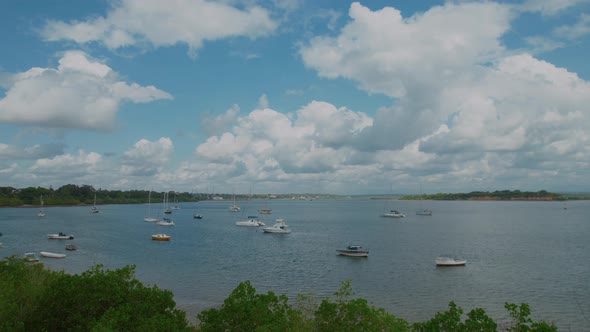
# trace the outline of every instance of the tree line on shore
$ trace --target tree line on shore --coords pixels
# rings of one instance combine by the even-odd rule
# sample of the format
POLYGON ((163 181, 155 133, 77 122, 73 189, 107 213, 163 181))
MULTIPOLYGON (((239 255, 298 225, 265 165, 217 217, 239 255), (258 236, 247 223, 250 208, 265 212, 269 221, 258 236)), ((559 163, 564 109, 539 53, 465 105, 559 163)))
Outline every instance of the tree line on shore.
MULTIPOLYGON (((96 189, 90 185, 81 185, 67 184, 57 189, 38 187, 30 187, 19 189, 12 187, 0 187, 0 207, 5 206, 15 207, 20 206, 37 206, 41 204, 41 196, 45 206, 76 205, 84 205, 93 204, 95 195, 97 204, 138 204, 147 203, 150 191, 144 190, 114 190, 96 189)), ((444 193, 400 196, 401 200, 418 200, 422 199, 429 200, 549 200, 558 201, 580 199, 590 199, 590 194, 563 194, 548 192, 544 190, 535 192, 515 190, 492 191, 494 192, 476 191, 465 193, 444 193)), ((214 194, 179 192, 169 191, 168 196, 170 202, 195 202, 201 200, 216 198, 227 200, 233 199, 233 194, 214 194)), ((267 199, 271 196, 265 194, 250 194, 246 195, 236 195, 236 199, 240 200, 259 199, 267 199)), ((313 197, 319 196, 316 194, 306 194, 302 195, 290 194, 278 194, 271 197, 278 198, 313 197)), ((151 202, 163 202, 165 192, 157 192, 151 191, 151 202)), ((321 198, 341 198, 344 196, 321 194, 321 198)))
POLYGON ((311 331, 351 331, 407 331, 419 332, 450 331, 454 332, 481 331, 550 332, 557 331, 557 326, 541 321, 534 321, 530 318, 531 312, 528 304, 504 304, 512 320, 507 324, 498 324, 480 308, 476 308, 465 314, 462 308, 451 301, 447 310, 439 313, 427 321, 411 323, 372 305, 365 299, 355 297, 349 281, 345 281, 334 295, 320 300, 310 295, 299 295, 294 304, 290 303, 286 295, 277 296, 274 292, 258 293, 249 281, 242 282, 233 290, 220 307, 202 311, 197 315, 198 323, 195 327, 188 322, 185 312, 176 308, 172 292, 153 286, 146 286, 134 277, 135 266, 129 266, 109 271, 99 264, 80 274, 68 274, 62 271, 51 271, 39 263, 30 263, 13 255, 0 261, 0 331, 214 331, 311 331))
POLYGON ((467 193, 439 193, 433 194, 411 195, 402 196, 400 199, 407 200, 418 200, 422 199, 431 200, 521 200, 560 201, 568 199, 574 199, 578 196, 548 192, 544 190, 535 192, 515 190, 504 190, 500 191, 495 191, 491 192, 487 191, 475 191, 467 193))

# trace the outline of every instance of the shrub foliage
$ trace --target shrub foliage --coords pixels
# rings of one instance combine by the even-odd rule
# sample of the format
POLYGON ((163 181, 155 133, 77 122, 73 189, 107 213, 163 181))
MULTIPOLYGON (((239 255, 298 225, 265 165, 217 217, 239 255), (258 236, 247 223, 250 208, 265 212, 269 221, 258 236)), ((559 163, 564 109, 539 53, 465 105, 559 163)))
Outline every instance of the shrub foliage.
MULTIPOLYGON (((197 314, 198 326, 190 326, 183 311, 176 309, 172 292, 144 285, 134 277, 135 266, 131 266, 110 270, 98 265, 80 274, 73 275, 45 269, 42 264, 32 264, 13 256, 0 261, 0 331, 193 331, 214 332, 233 331, 237 332, 304 331, 337 331, 348 332, 399 331, 434 332, 438 331, 467 332, 476 331, 485 332, 498 330, 497 324, 480 308, 476 308, 464 315, 460 307, 451 302, 447 311, 437 313, 432 319, 422 322, 410 323, 370 304, 367 300, 355 297, 349 281, 345 281, 334 295, 318 302, 313 296, 299 295, 293 306, 285 295, 277 296, 274 292, 258 293, 249 281, 244 281, 237 286, 219 308, 212 308, 197 314)), ((512 318, 512 324, 503 330, 514 332, 555 332, 558 328, 543 321, 535 322, 530 318, 531 310, 527 304, 506 303, 505 307, 512 318)))

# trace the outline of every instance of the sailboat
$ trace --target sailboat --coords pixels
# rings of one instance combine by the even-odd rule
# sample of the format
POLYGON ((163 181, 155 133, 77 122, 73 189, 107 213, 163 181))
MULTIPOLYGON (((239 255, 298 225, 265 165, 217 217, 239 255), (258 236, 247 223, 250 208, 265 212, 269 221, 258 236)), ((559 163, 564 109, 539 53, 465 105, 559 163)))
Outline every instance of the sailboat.
POLYGON ((175 200, 175 204, 172 208, 172 210, 176 210, 180 209, 180 205, 179 207, 178 202, 176 191, 175 193, 175 197, 174 195, 175 200))
POLYGON ((169 193, 167 192, 165 193, 164 194, 164 214, 172 214, 172 210, 168 207, 168 197, 169 193))
POLYGON ((96 206, 96 192, 94 195, 94 201, 93 206, 90 211, 92 213, 99 213, 99 211, 97 207, 96 206))
MULTIPOLYGON (((398 210, 389 208, 389 209, 384 212, 381 216, 383 217, 390 218, 404 218, 405 216, 405 214, 403 214, 400 212, 398 210)), ((391 189, 392 195, 393 193, 393 189, 391 189)), ((391 200, 392 199, 387 200, 390 202, 391 200)))
POLYGON ((40 217, 45 217, 46 215, 45 211, 43 209, 44 203, 43 198, 41 193, 40 200, 40 209, 37 214, 39 218, 40 217))
POLYGON ((149 222, 157 222, 160 220, 157 218, 152 217, 151 212, 151 191, 149 191, 148 196, 148 204, 147 217, 144 218, 144 221, 149 222))
MULTIPOLYGON (((420 204, 419 208, 416 212, 416 215, 427 216, 432 216, 432 210, 428 209, 424 209, 422 206, 422 191, 420 188, 420 197, 419 204, 420 204)), ((421 186, 420 187, 421 189, 421 186)))
POLYGON ((229 211, 234 212, 239 212, 241 209, 239 205, 237 205, 235 197, 235 193, 234 191, 233 198, 233 204, 230 206, 229 211))
POLYGON ((268 202, 269 198, 266 199, 268 200, 266 200, 264 209, 262 209, 258 210, 260 214, 272 214, 272 209, 269 209, 268 206, 268 202))

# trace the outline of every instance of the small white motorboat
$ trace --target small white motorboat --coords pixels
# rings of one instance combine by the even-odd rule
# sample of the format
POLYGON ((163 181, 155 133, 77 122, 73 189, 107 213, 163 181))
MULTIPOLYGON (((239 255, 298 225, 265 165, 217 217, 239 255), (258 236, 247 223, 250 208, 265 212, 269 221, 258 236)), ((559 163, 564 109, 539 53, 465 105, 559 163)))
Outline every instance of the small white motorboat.
POLYGON ((405 216, 405 215, 401 213, 397 210, 390 210, 390 211, 383 214, 382 217, 395 218, 404 218, 405 216))
POLYGON ((203 219, 203 216, 199 214, 193 214, 193 218, 196 219, 203 219))
POLYGON ((176 224, 171 219, 165 218, 162 220, 157 222, 158 225, 163 226, 173 226, 176 224))
POLYGON ((44 257, 51 258, 63 258, 67 256, 64 254, 62 254, 50 252, 41 251, 43 252, 40 252, 40 255, 44 257))
POLYGON ((291 233, 291 230, 287 224, 285 223, 284 219, 276 219, 276 223, 273 226, 262 228, 263 232, 267 233, 286 234, 291 233))
POLYGON ((152 240, 159 241, 169 241, 171 240, 171 236, 161 233, 157 234, 152 235, 152 240))
POLYGON ((72 235, 68 235, 64 233, 60 232, 56 234, 47 234, 47 237, 50 239, 67 240, 74 239, 74 237, 72 235))
POLYGON ((246 220, 244 220, 236 222, 236 225, 239 226, 252 227, 256 227, 265 226, 265 225, 262 221, 261 222, 257 216, 248 216, 246 220))
POLYGON ((466 260, 461 260, 448 257, 439 257, 435 259, 436 266, 463 266, 466 264, 466 260))
POLYGON ((340 255, 348 256, 353 257, 368 257, 369 251, 364 249, 363 248, 362 246, 358 245, 350 245, 345 248, 347 249, 336 249, 337 253, 340 255))

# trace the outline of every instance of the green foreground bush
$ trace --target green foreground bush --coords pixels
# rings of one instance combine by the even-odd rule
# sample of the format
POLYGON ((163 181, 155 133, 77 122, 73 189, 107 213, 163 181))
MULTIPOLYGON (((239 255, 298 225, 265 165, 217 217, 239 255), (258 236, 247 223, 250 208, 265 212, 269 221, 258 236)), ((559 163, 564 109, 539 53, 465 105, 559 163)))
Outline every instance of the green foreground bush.
MULTIPOLYGON (((447 311, 438 313, 426 322, 410 323, 368 303, 365 299, 355 298, 349 281, 343 282, 340 289, 334 293, 334 299, 326 298, 318 303, 313 296, 300 295, 292 306, 285 295, 278 296, 269 291, 265 294, 258 293, 249 281, 241 282, 219 308, 208 309, 198 314, 199 326, 189 326, 185 312, 175 308, 172 292, 144 285, 134 277, 135 266, 128 266, 114 270, 106 270, 100 265, 78 275, 72 275, 45 269, 42 264, 27 263, 15 256, 0 261, 0 331, 226 331, 260 332, 273 331, 415 331, 419 332, 438 331, 497 331, 499 326, 480 308, 472 309, 464 318, 462 309, 452 301, 447 311)), ((505 328, 506 331, 523 332, 547 332, 558 331, 555 326, 542 321, 534 322, 530 317, 531 310, 527 304, 518 305, 507 303, 505 306, 513 320, 511 326, 505 328)))

